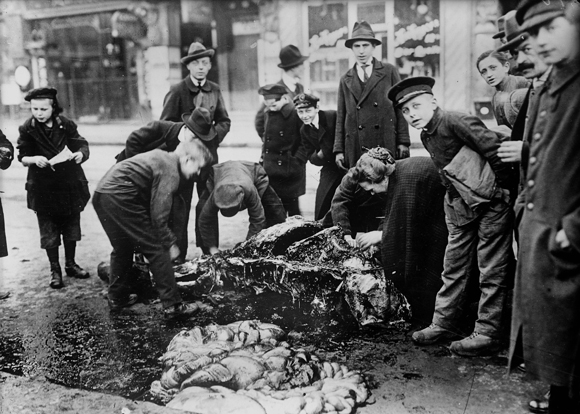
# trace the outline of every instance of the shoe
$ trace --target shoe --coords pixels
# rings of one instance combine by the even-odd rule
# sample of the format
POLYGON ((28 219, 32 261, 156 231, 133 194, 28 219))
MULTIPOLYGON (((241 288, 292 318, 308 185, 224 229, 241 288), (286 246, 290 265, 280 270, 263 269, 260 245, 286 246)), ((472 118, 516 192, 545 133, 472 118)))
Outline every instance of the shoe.
POLYGON ((412 334, 412 338, 414 342, 420 345, 428 345, 433 344, 446 339, 450 339, 455 336, 452 332, 438 326, 439 325, 431 324, 430 326, 419 331, 417 331, 412 334))
POLYGON ((549 391, 545 394, 543 399, 534 399, 528 402, 528 410, 533 413, 548 413, 549 409, 549 403, 550 391, 549 391))
POLYGON ((130 294, 124 299, 112 299, 108 298, 108 304, 111 311, 116 312, 120 311, 124 308, 130 307, 135 304, 138 300, 138 295, 134 294, 130 294))
POLYGON ((0 300, 6 299, 10 296, 10 292, 0 292, 0 300))
POLYGON ((526 368, 525 363, 522 363, 520 364, 515 368, 519 371, 523 373, 527 372, 526 371, 526 368))
POLYGON ((449 349, 454 353, 461 356, 473 357, 490 355, 499 351, 501 347, 500 342, 490 337, 474 331, 470 336, 459 341, 452 342, 449 349))
POLYGON ((51 263, 51 279, 49 285, 51 288, 56 289, 60 289, 64 287, 64 284, 62 278, 62 273, 60 265, 58 262, 54 262, 56 263, 51 263))
POLYGON ((65 271, 68 276, 80 279, 85 279, 90 277, 90 274, 79 266, 79 265, 74 262, 70 263, 72 264, 66 264, 65 267, 65 271))
POLYGON ((191 304, 187 304, 182 302, 169 307, 169 308, 164 309, 164 316, 167 318, 185 318, 190 317, 198 313, 200 309, 199 306, 193 303, 191 304))

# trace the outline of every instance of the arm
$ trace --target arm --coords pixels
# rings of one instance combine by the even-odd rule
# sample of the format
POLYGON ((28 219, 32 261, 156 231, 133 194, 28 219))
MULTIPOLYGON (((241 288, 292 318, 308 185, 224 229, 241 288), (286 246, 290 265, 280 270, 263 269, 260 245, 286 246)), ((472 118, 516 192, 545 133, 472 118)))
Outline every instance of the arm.
POLYGON ((335 138, 333 150, 334 153, 344 153, 345 141, 345 135, 344 126, 346 114, 346 105, 342 80, 339 86, 337 100, 338 98, 337 107, 337 116, 335 134, 335 138))
POLYGON ((198 223, 199 231, 202 243, 211 251, 214 248, 219 248, 219 234, 217 230, 219 227, 218 214, 219 210, 215 204, 213 192, 210 192, 206 189, 200 198, 199 202, 201 205, 201 211, 199 215, 198 223))
MULTIPOLYGON (((399 153, 401 145, 407 147, 407 151, 408 153, 408 148, 411 144, 409 132, 409 126, 404 117, 401 110, 397 108, 394 108, 395 116, 395 129, 397 149, 399 153)), ((401 81, 400 76, 398 71, 396 67, 392 66, 391 77, 391 85, 395 85, 397 83, 401 81)), ((397 157, 400 158, 407 158, 408 154, 406 157, 397 157)), ((395 154, 396 156, 400 154, 395 154)))
POLYGON ((218 96, 218 101, 214 115, 214 119, 217 136, 219 143, 223 141, 225 137, 230 130, 231 125, 231 121, 228 113, 226 109, 222 94, 218 88, 217 92, 218 96))
POLYGON ((247 235, 246 240, 248 239, 262 230, 266 227, 266 221, 264 209, 259 195, 255 188, 249 189, 244 189, 244 202, 247 208, 249 217, 249 227, 247 235))
POLYGON ((255 117, 254 123, 255 125, 255 129, 262 141, 264 141, 265 125, 265 114, 266 108, 264 104, 262 103, 255 117))
POLYGON ((28 167, 34 165, 40 168, 45 168, 50 165, 47 158, 41 155, 37 155, 37 149, 34 137, 29 134, 25 125, 19 127, 19 137, 17 143, 18 155, 18 159, 24 166, 28 167))
POLYGON ((13 146, 3 133, 0 130, 0 169, 5 170, 10 166, 12 161, 14 157, 14 150, 13 146))
POLYGON ((164 120, 176 122, 181 122, 181 107, 182 109, 181 97, 178 91, 172 87, 165 97, 164 99, 163 108, 160 118, 160 120, 164 120))
POLYGON ((169 218, 173 202, 173 197, 178 188, 180 179, 178 169, 171 171, 161 165, 154 169, 154 176, 151 190, 150 211, 152 227, 160 242, 164 247, 168 249, 176 243, 177 238, 170 229, 168 225, 169 218))
POLYGON ((354 202, 356 189, 358 185, 349 173, 343 177, 340 185, 337 189, 332 200, 331 208, 331 212, 334 225, 340 225, 346 235, 351 235, 351 230, 349 212, 349 206, 354 202))
POLYGON ((139 154, 150 151, 157 148, 161 149, 165 145, 164 134, 160 127, 161 123, 156 121, 154 121, 149 123, 145 126, 132 132, 127 139, 125 145, 125 155, 127 159, 139 154))
POLYGON ((90 154, 88 142, 78 133, 77 125, 73 121, 69 120, 66 124, 66 135, 67 145, 73 153, 73 157, 76 163, 79 164, 84 162, 88 159, 90 154))

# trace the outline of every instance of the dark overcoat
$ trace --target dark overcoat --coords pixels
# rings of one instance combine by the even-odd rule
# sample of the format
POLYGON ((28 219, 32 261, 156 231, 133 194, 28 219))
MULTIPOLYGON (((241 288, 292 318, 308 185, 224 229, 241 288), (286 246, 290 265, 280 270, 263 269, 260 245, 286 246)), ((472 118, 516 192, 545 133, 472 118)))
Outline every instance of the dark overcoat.
POLYGON ((397 70, 392 64, 378 62, 375 58, 372 73, 363 90, 355 67, 352 68, 341 78, 338 91, 338 105, 334 153, 344 153, 347 168, 353 168, 363 152, 363 147, 370 148, 379 146, 389 149, 395 156, 398 145, 410 146, 410 139, 408 125, 399 109, 395 109, 387 96, 389 89, 401 79, 397 70))
MULTIPOLYGON (((265 116, 266 108, 265 104, 262 102, 254 120, 256 130, 259 131, 264 129, 265 116)), ((293 91, 291 91, 281 78, 276 84, 282 85, 286 89, 288 97, 291 103, 293 99, 296 95, 304 92, 304 86, 300 83, 296 83, 296 89, 293 91)))
MULTIPOLYGON (((320 178, 316 194, 314 216, 315 220, 321 220, 330 209, 333 196, 345 173, 335 164, 333 150, 337 112, 333 110, 319 110, 319 121, 318 130, 309 125, 303 125, 301 128, 301 134, 302 140, 305 150, 305 154, 313 165, 322 166, 320 173, 320 178), (322 150, 322 159, 317 153, 322 150)), ((302 161, 306 162, 307 158, 305 156, 302 161)))
MULTIPOLYGON (((28 208, 40 214, 53 215, 69 215, 81 212, 86 205, 90 197, 87 180, 81 165, 72 160, 54 165, 54 171, 50 168, 40 168, 35 165, 29 165, 26 184, 28 208)), ((49 160, 62 151, 66 145, 73 152, 81 152, 83 156, 82 163, 89 159, 89 149, 88 142, 78 134, 76 123, 63 116, 53 117, 53 139, 47 139, 42 132, 40 123, 32 117, 19 127, 19 136, 17 144, 19 161, 28 156, 44 156, 49 160)))
MULTIPOLYGON (((0 148, 4 148, 10 151, 10 156, 1 157, 0 162, 0 169, 4 170, 8 168, 11 164, 13 158, 14 150, 13 146, 3 133, 0 130, 0 148)), ((7 242, 6 243, 5 225, 4 216, 2 206, 0 201, 0 257, 4 257, 8 255, 7 242)))
POLYGON ((288 103, 279 111, 266 111, 265 116, 264 130, 260 136, 263 142, 260 162, 268 175, 270 184, 281 199, 295 198, 305 194, 305 162, 301 160, 300 152, 305 151, 301 143, 300 129, 303 124, 296 112, 292 103, 288 103))
MULTIPOLYGON (((159 121, 152 121, 143 127, 132 132, 127 139, 125 145, 125 149, 115 157, 119 162, 125 159, 130 158, 138 154, 150 151, 154 149, 161 149, 169 152, 174 151, 179 143, 179 133, 184 124, 183 122, 159 121)), ((217 151, 217 147, 213 147, 209 150, 213 153, 217 151)))
POLYGON ((520 234, 519 257, 516 277, 510 348, 510 367, 516 366, 521 360, 521 344, 527 371, 547 384, 571 387, 576 393, 580 391, 580 171, 580 118, 577 113, 580 106, 580 62, 572 62, 566 66, 554 67, 547 82, 538 91, 528 121, 531 125, 525 138, 531 143, 525 187, 525 209, 519 230, 520 234), (554 237, 560 229, 564 230, 571 244, 569 248, 560 248, 554 237))

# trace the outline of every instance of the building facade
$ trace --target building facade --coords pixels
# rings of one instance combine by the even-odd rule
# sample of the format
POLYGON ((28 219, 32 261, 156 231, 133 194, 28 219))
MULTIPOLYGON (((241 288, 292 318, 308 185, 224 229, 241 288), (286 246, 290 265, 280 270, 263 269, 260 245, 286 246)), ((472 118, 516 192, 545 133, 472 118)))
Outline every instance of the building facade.
POLYGON ((228 111, 254 112, 260 104, 257 90, 260 85, 278 81, 281 75, 278 54, 282 46, 293 44, 309 57, 302 83, 321 98, 322 108, 335 107, 339 78, 355 63, 351 51, 343 45, 356 21, 367 20, 383 43, 376 50, 376 58, 397 65, 402 77, 423 75, 432 76, 437 80, 435 90, 441 105, 448 109, 477 112, 485 118, 492 90, 482 81, 475 67, 475 60, 482 51, 499 46, 492 38, 500 5, 495 0, 389 0, 385 1, 283 0, 151 0, 147 1, 69 0, 2 0, 1 34, 4 46, 1 56, 2 103, 15 106, 24 91, 32 87, 52 85, 58 88, 61 100, 71 118, 87 120, 158 119, 166 91, 188 73, 180 62, 191 42, 198 41, 216 50, 209 78, 221 84, 228 111), (23 75, 27 71, 30 75, 29 83, 23 75))

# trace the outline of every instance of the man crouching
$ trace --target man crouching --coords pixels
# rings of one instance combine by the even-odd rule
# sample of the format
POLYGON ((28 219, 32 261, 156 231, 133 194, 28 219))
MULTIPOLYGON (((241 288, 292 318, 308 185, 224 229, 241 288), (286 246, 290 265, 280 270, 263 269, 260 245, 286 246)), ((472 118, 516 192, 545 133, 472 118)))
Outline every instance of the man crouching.
POLYGON ((137 300, 136 295, 130 294, 130 272, 133 262, 133 251, 140 251, 150 263, 150 268, 166 317, 191 316, 199 310, 196 306, 183 303, 176 284, 172 264, 172 260, 178 257, 180 252, 176 244, 176 237, 168 225, 174 195, 178 189, 181 179, 187 180, 199 173, 200 169, 211 162, 212 156, 202 142, 195 140, 181 142, 173 152, 168 152, 158 149, 134 156, 113 166, 100 181, 93 196, 94 207, 113 248, 110 263, 110 283, 108 291, 108 302, 111 310, 116 311, 134 304, 137 300))

